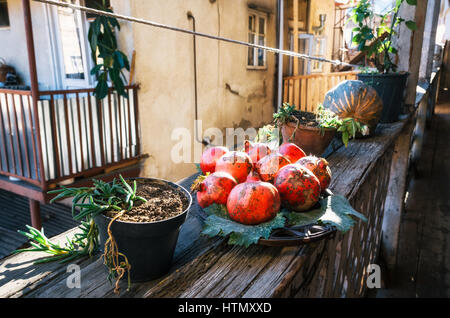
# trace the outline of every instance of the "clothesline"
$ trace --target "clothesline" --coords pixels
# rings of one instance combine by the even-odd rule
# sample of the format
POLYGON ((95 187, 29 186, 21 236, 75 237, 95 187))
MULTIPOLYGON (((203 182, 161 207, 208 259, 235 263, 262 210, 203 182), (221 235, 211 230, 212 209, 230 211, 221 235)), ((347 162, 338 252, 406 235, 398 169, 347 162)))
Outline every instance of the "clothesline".
POLYGON ((321 62, 329 63, 340 66, 347 66, 355 68, 360 66, 344 62, 337 60, 333 60, 315 56, 294 52, 246 42, 213 35, 180 28, 155 22, 148 20, 132 17, 110 12, 99 10, 65 2, 50 0, 34 0, 34 1, 73 9, 99 15, 142 24, 164 29, 180 32, 202 37, 216 40, 259 49, 278 54, 299 58, 321 62))

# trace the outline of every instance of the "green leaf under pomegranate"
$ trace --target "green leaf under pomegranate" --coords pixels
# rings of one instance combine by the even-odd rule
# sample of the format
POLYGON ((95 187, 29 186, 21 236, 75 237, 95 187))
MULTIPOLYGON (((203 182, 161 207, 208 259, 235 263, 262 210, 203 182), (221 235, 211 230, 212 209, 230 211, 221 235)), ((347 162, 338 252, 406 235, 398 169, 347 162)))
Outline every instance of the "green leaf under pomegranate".
POLYGON ((357 217, 367 223, 367 218, 352 207, 346 198, 340 195, 330 195, 320 201, 320 207, 311 211, 301 213, 297 212, 289 211, 285 209, 281 212, 286 216, 289 225, 302 226, 318 223, 333 225, 338 230, 344 232, 348 231, 355 223, 355 221, 351 216, 357 217))
POLYGON ((266 239, 270 236, 271 232, 275 229, 284 227, 286 219, 280 212, 275 218, 270 221, 255 225, 246 225, 235 222, 228 217, 226 206, 214 204, 204 209, 208 216, 205 221, 205 224, 202 233, 211 237, 218 236, 226 237, 226 236, 230 235, 228 243, 232 245, 238 245, 247 247, 258 242, 260 238, 266 239))

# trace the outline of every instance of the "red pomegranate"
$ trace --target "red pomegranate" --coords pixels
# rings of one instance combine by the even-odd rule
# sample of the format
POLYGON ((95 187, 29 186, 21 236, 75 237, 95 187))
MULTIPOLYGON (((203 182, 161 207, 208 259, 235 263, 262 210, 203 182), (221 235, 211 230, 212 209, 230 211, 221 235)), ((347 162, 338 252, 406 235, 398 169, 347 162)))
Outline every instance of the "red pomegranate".
POLYGON ((278 171, 283 167, 291 163, 288 159, 279 153, 275 152, 266 156, 257 162, 255 166, 258 173, 263 181, 269 182, 273 182, 275 176, 278 171))
POLYGON ((321 189, 323 192, 327 189, 331 181, 332 174, 327 161, 323 158, 319 158, 314 156, 306 156, 297 161, 296 163, 301 165, 305 167, 311 171, 318 179, 320 183, 321 189))
POLYGON ((271 151, 269 147, 265 144, 261 143, 253 143, 247 140, 246 140, 244 144, 244 146, 245 152, 249 155, 252 160, 253 163, 255 164, 262 158, 271 153, 271 151))
POLYGON ((237 222, 248 225, 254 225, 269 221, 275 217, 280 208, 280 197, 276 188, 271 184, 260 180, 255 173, 251 173, 247 179, 247 181, 234 187, 229 196, 227 202, 227 207, 228 213, 231 219, 237 222))
POLYGON ((321 190, 319 181, 315 175, 309 170, 298 164, 291 164, 280 169, 275 178, 274 183, 279 192, 283 206, 289 209, 299 212, 308 210, 318 202, 321 190))
POLYGON ((216 163, 219 158, 224 154, 229 152, 229 151, 226 147, 218 146, 214 146, 216 147, 211 147, 206 149, 202 154, 200 164, 200 168, 205 175, 207 172, 212 173, 216 172, 215 171, 216 163))
POLYGON ((232 151, 226 153, 220 157, 217 161, 216 166, 216 171, 221 171, 226 172, 230 174, 235 178, 238 183, 241 183, 245 181, 249 173, 251 172, 253 165, 251 158, 244 152, 232 151))
POLYGON ((287 143, 284 143, 279 147, 278 152, 290 160, 291 163, 295 163, 297 161, 301 158, 306 156, 305 152, 299 147, 295 144, 285 142, 287 143))
POLYGON ((196 181, 191 189, 197 191, 197 198, 199 205, 203 208, 207 207, 214 203, 226 205, 228 197, 231 191, 237 184, 236 180, 229 174, 225 172, 216 172, 205 176, 200 176, 197 182, 196 181))

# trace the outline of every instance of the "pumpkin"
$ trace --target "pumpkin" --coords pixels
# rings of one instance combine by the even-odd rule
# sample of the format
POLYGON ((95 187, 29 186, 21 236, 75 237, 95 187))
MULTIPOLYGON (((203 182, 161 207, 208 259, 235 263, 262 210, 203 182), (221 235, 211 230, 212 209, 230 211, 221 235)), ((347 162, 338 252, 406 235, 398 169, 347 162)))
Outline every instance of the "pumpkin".
POLYGON ((380 119, 383 107, 383 102, 376 93, 375 89, 361 81, 357 80, 345 80, 332 89, 327 92, 323 104, 324 108, 332 111, 340 118, 353 118, 359 122, 368 126, 370 134, 374 131, 380 119))

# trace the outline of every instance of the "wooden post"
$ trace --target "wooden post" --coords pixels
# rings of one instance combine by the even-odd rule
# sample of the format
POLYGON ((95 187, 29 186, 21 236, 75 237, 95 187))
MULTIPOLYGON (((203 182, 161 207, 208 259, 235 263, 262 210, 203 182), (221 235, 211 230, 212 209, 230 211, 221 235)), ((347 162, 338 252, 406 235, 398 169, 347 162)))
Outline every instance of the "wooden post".
MULTIPOLYGON (((427 8, 428 0, 421 0, 423 1, 418 1, 415 7, 415 21, 417 25, 417 30, 414 31, 411 40, 411 50, 409 55, 409 59, 410 63, 408 72, 410 73, 407 84, 405 102, 406 105, 414 105, 416 97, 416 88, 418 83, 422 49, 424 32, 425 20, 427 8)), ((407 6, 406 2, 403 6, 407 6)))
MULTIPOLYGON (((293 43, 294 41, 293 49, 294 47, 294 52, 298 53, 299 49, 298 44, 298 0, 293 0, 293 43)), ((294 57, 293 74, 294 72, 293 76, 298 75, 299 69, 299 59, 294 57)))
MULTIPOLYGON (((32 97, 32 104, 34 115, 34 124, 33 126, 37 144, 37 153, 39 162, 40 178, 41 188, 43 192, 47 192, 47 186, 45 178, 45 171, 42 152, 42 146, 40 132, 40 128, 38 108, 39 92, 37 72, 36 64, 34 43, 32 25, 30 5, 30 0, 22 0, 27 48, 30 77, 30 82, 32 97)), ((40 222, 39 202, 30 199, 30 210, 33 227, 40 229, 41 220, 40 222)))
POLYGON ((433 59, 435 48, 436 38, 436 34, 439 17, 440 6, 441 0, 436 0, 434 1, 429 1, 427 11, 425 25, 424 34, 424 38, 422 51, 422 55, 420 67, 419 77, 422 78, 430 79, 432 71, 433 63, 433 59))
POLYGON ((38 230, 41 230, 42 226, 41 220, 40 209, 40 205, 39 201, 33 200, 34 199, 29 199, 30 212, 31 216, 31 226, 38 230))

